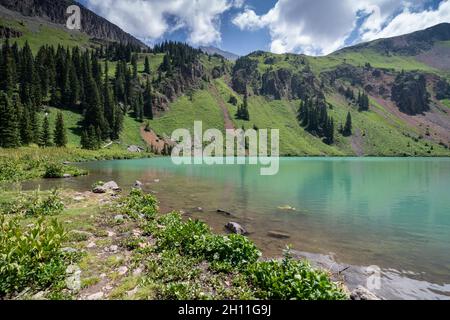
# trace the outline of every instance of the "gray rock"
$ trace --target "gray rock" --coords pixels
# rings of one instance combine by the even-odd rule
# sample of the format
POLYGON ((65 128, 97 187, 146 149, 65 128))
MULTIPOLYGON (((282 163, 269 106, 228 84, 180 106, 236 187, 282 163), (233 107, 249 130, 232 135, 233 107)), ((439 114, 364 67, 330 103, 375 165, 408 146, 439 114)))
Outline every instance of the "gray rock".
POLYGON ((67 267, 66 272, 68 276, 66 279, 66 286, 69 290, 74 291, 79 291, 81 288, 81 273, 82 273, 79 267, 75 265, 71 265, 67 267))
POLYGON ((119 191, 121 190, 116 182, 112 181, 106 183, 102 186, 107 190, 115 191, 119 191))
POLYGON ((125 220, 125 219, 124 215, 116 215, 114 218, 115 221, 117 222, 121 222, 125 220))
POLYGON ((135 145, 132 145, 127 148, 128 153, 129 152, 137 153, 141 153, 144 152, 144 149, 140 147, 135 145))
POLYGON ((78 252, 78 250, 74 248, 66 247, 64 248, 63 248, 60 250, 64 253, 69 254, 73 254, 78 252))
POLYGON ((382 300, 373 293, 369 291, 369 290, 362 286, 358 286, 355 290, 351 292, 351 300, 355 300, 358 301, 362 300, 366 301, 373 300, 382 300))
POLYGON ((103 293, 105 292, 98 292, 90 295, 85 299, 90 300, 99 300, 103 299, 105 294, 103 293))
POLYGON ((290 237, 290 235, 286 233, 275 231, 269 231, 268 234, 269 237, 280 239, 289 239, 290 237))
POLYGON ((125 266, 123 266, 118 269, 118 274, 121 276, 125 275, 128 271, 128 268, 125 266))
POLYGON ((247 235, 248 233, 246 229, 239 224, 235 222, 229 222, 225 227, 226 229, 232 233, 240 235, 247 235))
POLYGON ((73 176, 69 174, 65 174, 64 173, 63 178, 70 178, 73 176))
POLYGON ((107 192, 107 189, 102 186, 98 186, 94 187, 92 191, 93 191, 93 193, 99 194, 103 194, 107 192))
POLYGON ((142 189, 143 185, 143 183, 139 181, 136 181, 133 186, 134 188, 138 189, 142 189))
POLYGON ((233 216, 233 214, 227 211, 220 209, 218 209, 217 212, 218 213, 228 216, 233 216))

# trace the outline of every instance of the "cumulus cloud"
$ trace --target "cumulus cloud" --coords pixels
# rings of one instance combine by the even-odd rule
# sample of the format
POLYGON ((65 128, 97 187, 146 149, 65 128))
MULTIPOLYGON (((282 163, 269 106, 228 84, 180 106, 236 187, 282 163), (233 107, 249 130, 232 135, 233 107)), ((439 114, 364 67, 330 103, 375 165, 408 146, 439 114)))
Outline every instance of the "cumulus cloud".
POLYGON ((422 11, 415 12, 413 8, 407 7, 399 14, 389 21, 385 26, 381 27, 381 23, 374 27, 369 25, 364 26, 368 28, 362 30, 361 40, 365 41, 369 41, 374 39, 391 37, 409 33, 430 27, 440 23, 450 22, 450 1, 441 2, 438 8, 434 10, 430 9, 422 11))
POLYGON ((342 47, 349 42, 353 43, 402 34, 414 31, 446 21, 450 21, 450 0, 443 0, 436 10, 424 8, 424 1, 419 2, 411 0, 314 0, 278 0, 274 7, 265 14, 257 15, 255 11, 248 7, 231 21, 242 30, 254 30, 265 28, 269 30, 271 37, 271 51, 275 53, 298 52, 315 55, 328 54, 342 47))
POLYGON ((170 0, 87 0, 87 6, 91 9, 119 26, 128 32, 140 38, 150 40, 159 39, 167 33, 184 27, 188 33, 188 42, 197 45, 205 45, 220 42, 221 38, 220 27, 220 18, 223 13, 234 7, 239 8, 244 5, 244 0, 170 0))

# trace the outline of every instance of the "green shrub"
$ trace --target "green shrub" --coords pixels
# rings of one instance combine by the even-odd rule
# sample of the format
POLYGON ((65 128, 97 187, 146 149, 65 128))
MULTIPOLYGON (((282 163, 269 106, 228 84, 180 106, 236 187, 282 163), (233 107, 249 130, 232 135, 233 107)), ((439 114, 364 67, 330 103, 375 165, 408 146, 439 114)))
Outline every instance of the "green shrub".
POLYGON ((17 214, 21 214, 27 217, 50 216, 57 215, 61 213, 64 209, 64 205, 61 199, 57 190, 53 190, 47 197, 42 197, 38 189, 32 194, 23 196, 23 198, 19 200, 17 204, 14 208, 15 211, 10 213, 17 214))
POLYGON ((0 296, 16 293, 26 288, 30 288, 34 290, 41 290, 50 287, 63 280, 64 280, 66 267, 68 262, 67 259, 61 251, 61 245, 65 237, 65 233, 61 224, 54 220, 46 222, 43 217, 39 218, 33 226, 25 228, 21 226, 19 217, 15 216, 0 216, 0 296))
POLYGON ((248 275, 251 282, 257 289, 257 297, 261 299, 282 300, 343 300, 348 298, 342 288, 337 284, 331 281, 328 274, 322 271, 313 269, 306 261, 301 261, 293 260, 287 252, 284 260, 280 261, 275 260, 255 263, 248 268, 248 275))
POLYGON ((198 246, 202 244, 199 241, 206 236, 211 234, 210 228, 205 223, 189 219, 187 222, 183 222, 181 215, 175 211, 159 218, 153 225, 153 234, 157 239, 157 246, 159 250, 176 249, 182 254, 198 254, 203 250, 198 246))
POLYGON ((124 198, 121 202, 121 213, 129 216, 132 218, 137 219, 142 213, 147 220, 151 220, 155 218, 157 213, 159 209, 157 200, 154 196, 149 194, 145 194, 142 190, 138 189, 133 189, 128 196, 124 198))
POLYGON ((207 261, 223 264, 228 264, 233 267, 242 267, 246 265, 255 263, 261 255, 261 253, 255 245, 254 243, 244 236, 240 235, 232 235, 228 236, 216 235, 210 235, 203 238, 198 244, 198 246, 201 251, 202 256, 204 256, 207 261))
POLYGON ((45 165, 45 172, 43 176, 45 178, 62 178, 64 175, 65 174, 64 167, 62 164, 56 163, 52 162, 54 163, 49 163, 45 165))

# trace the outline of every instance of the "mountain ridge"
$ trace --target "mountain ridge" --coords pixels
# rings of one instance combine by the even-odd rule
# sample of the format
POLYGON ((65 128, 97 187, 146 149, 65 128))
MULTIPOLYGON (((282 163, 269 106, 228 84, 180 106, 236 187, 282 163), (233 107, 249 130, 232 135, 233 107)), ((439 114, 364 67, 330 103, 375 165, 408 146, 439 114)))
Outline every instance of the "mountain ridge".
POLYGON ((75 1, 69 0, 23 0, 19 1, 13 0, 0 0, 0 5, 8 9, 19 13, 27 17, 39 17, 53 23, 64 25, 67 19, 66 10, 68 6, 73 5, 79 6, 81 10, 82 20, 82 31, 91 37, 110 41, 114 41, 123 43, 127 43, 145 48, 145 44, 106 19, 98 15, 81 4, 75 1))

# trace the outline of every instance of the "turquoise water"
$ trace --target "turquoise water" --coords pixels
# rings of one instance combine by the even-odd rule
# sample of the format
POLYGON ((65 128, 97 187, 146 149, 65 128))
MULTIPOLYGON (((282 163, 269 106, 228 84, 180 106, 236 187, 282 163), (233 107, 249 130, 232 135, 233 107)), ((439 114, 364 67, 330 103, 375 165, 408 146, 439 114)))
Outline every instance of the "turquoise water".
MULTIPOLYGON (((279 256, 282 249, 288 244, 300 251, 331 255, 340 263, 362 266, 376 265, 401 277, 406 277, 418 283, 434 284, 418 290, 414 297, 450 297, 450 192, 450 159, 368 158, 287 158, 281 160, 279 174, 272 176, 259 176, 260 167, 247 165, 219 166, 174 166, 169 158, 139 160, 95 162, 80 165, 92 171, 90 176, 77 179, 38 182, 49 188, 57 185, 83 190, 89 188, 95 180, 115 180, 124 188, 131 187, 135 180, 143 181, 146 191, 157 193, 164 211, 181 210, 194 217, 204 219, 218 232, 223 231, 223 225, 231 219, 241 223, 251 231, 251 236, 268 256, 279 256), (277 231, 289 234, 289 239, 275 239, 268 236, 269 231, 277 231), (231 212, 235 215, 232 219, 216 213, 217 208, 231 212), (287 206, 296 210, 286 210, 287 206)), ((404 293, 398 293, 398 297, 405 297, 404 293)), ((408 282, 405 286, 415 286, 408 282)))

